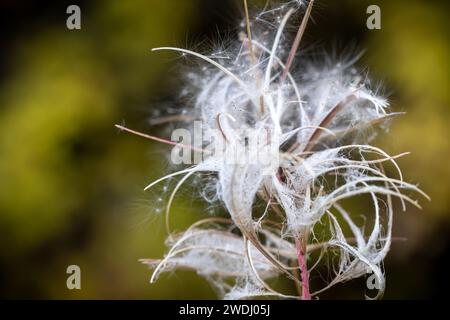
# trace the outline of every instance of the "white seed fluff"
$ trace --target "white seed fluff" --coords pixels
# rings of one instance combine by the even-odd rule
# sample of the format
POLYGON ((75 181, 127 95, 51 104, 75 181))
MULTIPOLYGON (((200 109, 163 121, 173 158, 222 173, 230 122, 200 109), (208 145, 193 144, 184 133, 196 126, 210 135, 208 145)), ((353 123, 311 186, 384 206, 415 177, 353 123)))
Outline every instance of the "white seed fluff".
POLYGON ((399 198, 403 206, 407 203, 419 207, 418 203, 403 191, 408 190, 427 196, 415 186, 405 182, 395 159, 406 154, 392 156, 370 144, 366 131, 393 117, 387 99, 378 94, 379 90, 371 87, 367 77, 357 72, 353 65, 358 58, 343 61, 308 59, 301 55, 296 58, 296 66, 288 69, 292 42, 285 32, 291 18, 309 6, 303 1, 289 1, 278 7, 267 7, 251 21, 252 40, 244 31, 231 49, 222 49, 207 56, 190 50, 170 47, 157 48, 152 51, 171 50, 193 58, 204 64, 188 74, 188 86, 182 89, 193 96, 183 113, 201 121, 204 133, 220 130, 222 137, 211 144, 224 152, 205 153, 199 163, 161 178, 151 184, 147 188, 172 177, 181 177, 168 201, 167 216, 176 191, 193 175, 208 173, 216 176, 204 188, 210 195, 212 189, 227 211, 230 218, 209 218, 199 222, 182 234, 170 235, 168 243, 171 249, 162 260, 142 260, 154 268, 152 282, 163 272, 179 268, 188 268, 209 279, 225 299, 243 299, 257 296, 292 297, 273 289, 266 281, 278 276, 285 276, 303 287, 303 298, 309 295, 306 274, 307 268, 311 273, 316 265, 309 254, 318 250, 323 254, 336 255, 330 272, 332 277, 326 286, 310 294, 314 296, 336 284, 371 273, 375 276, 378 287, 377 298, 382 296, 385 286, 384 272, 382 266, 392 240, 393 198, 399 198), (266 137, 266 145, 276 143, 275 148, 258 148, 261 163, 251 162, 244 156, 250 147, 242 132, 243 128, 250 135, 266 137), (342 200, 366 194, 367 203, 366 212, 348 213, 342 200), (383 165, 388 165, 396 171, 395 178, 386 175, 383 165), (233 164, 224 160, 232 154, 242 161, 233 164), (357 224, 355 217, 363 214, 369 223, 357 224), (302 257, 306 260, 306 266, 300 267, 302 257))

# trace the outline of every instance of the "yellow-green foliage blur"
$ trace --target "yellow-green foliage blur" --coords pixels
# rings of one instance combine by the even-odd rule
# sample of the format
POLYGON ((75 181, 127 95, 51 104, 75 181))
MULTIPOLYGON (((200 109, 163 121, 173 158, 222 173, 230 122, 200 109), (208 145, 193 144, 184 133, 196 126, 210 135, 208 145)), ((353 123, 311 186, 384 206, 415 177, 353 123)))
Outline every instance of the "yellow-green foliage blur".
MULTIPOLYGON (((141 190, 149 182, 168 171, 168 147, 133 136, 118 133, 113 124, 125 121, 140 129, 163 136, 168 133, 160 127, 150 128, 147 124, 155 109, 163 109, 159 103, 162 94, 173 93, 174 101, 180 89, 171 71, 186 61, 169 54, 151 53, 150 48, 165 45, 194 46, 206 38, 214 40, 215 16, 229 28, 240 22, 242 12, 239 1, 224 1, 220 8, 229 7, 226 12, 214 8, 213 1, 191 0, 141 0, 125 1, 82 1, 82 30, 67 31, 65 6, 56 7, 49 21, 34 16, 32 23, 25 20, 9 21, 15 39, 8 39, 1 61, 0 84, 0 296, 6 298, 123 298, 127 299, 214 298, 214 292, 204 280, 192 272, 180 271, 164 276, 154 285, 149 284, 150 271, 137 260, 141 258, 159 258, 165 253, 163 217, 155 211, 163 207, 157 190, 145 193, 141 190), (66 289, 66 266, 78 264, 82 271, 82 291, 66 289)), ((411 155, 399 161, 407 179, 418 185, 433 198, 423 209, 397 213, 394 231, 396 236, 409 238, 406 242, 395 243, 386 263, 387 298, 422 298, 436 295, 443 256, 448 255, 450 215, 450 88, 449 7, 446 1, 382 0, 373 1, 319 0, 314 16, 315 22, 308 28, 306 38, 308 45, 319 44, 333 40, 357 40, 356 47, 367 50, 359 64, 364 66, 390 90, 393 110, 408 112, 393 122, 388 133, 380 135, 375 143, 394 155, 409 150, 411 155), (382 11, 382 30, 368 31, 365 25, 367 16, 365 10, 369 4, 378 4, 382 11)), ((207 213, 191 190, 187 187, 176 200, 173 225, 179 231, 207 213)), ((329 298, 364 298, 364 285, 356 285, 344 290, 327 293, 329 298)), ((0 5, 5 17, 8 9, 19 11, 26 5, 0 5)), ((249 0, 253 9, 262 2, 249 0)))

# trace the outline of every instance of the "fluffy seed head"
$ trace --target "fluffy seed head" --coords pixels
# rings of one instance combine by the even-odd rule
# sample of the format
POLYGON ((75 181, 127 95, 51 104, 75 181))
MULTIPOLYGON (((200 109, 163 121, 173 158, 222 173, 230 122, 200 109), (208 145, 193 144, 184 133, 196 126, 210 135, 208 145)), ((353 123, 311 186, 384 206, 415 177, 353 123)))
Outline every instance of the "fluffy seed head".
POLYGON ((296 52, 306 28, 313 2, 289 1, 280 6, 266 9, 242 24, 243 29, 234 45, 209 56, 185 49, 169 47, 157 48, 152 51, 172 50, 199 60, 204 66, 189 73, 185 92, 190 92, 192 104, 187 107, 183 115, 201 122, 203 135, 212 136, 215 131, 221 133, 196 151, 202 153, 201 161, 187 168, 158 179, 150 187, 170 177, 182 176, 168 203, 167 216, 176 191, 193 175, 204 173, 214 174, 216 179, 204 186, 210 195, 212 189, 227 211, 230 218, 210 218, 198 223, 184 233, 170 236, 168 244, 171 248, 163 260, 143 260, 155 269, 152 281, 162 272, 179 267, 193 269, 210 280, 225 298, 244 298, 264 295, 282 297, 290 297, 272 289, 266 280, 284 275, 298 284, 301 289, 300 297, 307 299, 338 283, 369 274, 374 276, 380 298, 385 286, 382 262, 389 250, 392 238, 393 198, 399 198, 404 208, 406 202, 419 207, 417 202, 403 192, 408 189, 423 194, 416 186, 405 183, 395 159, 405 154, 392 156, 369 143, 368 130, 397 115, 389 112, 389 102, 379 94, 379 88, 371 88, 369 80, 353 66, 357 58, 338 61, 329 58, 309 60, 296 52), (325 287, 309 293, 309 275, 325 255, 338 257, 330 270, 331 278, 325 287), (343 200, 360 195, 366 195, 367 211, 351 213, 344 207, 343 200), (288 36, 287 28, 293 16, 304 13, 304 19, 294 40, 288 36), (254 145, 249 144, 249 136, 264 137, 257 146, 258 162, 245 156, 254 145), (356 223, 355 215, 365 215, 371 222, 372 228, 356 223), (394 169, 397 176, 388 177, 384 169, 385 164, 394 169), (231 157, 237 161, 225 161, 231 157))

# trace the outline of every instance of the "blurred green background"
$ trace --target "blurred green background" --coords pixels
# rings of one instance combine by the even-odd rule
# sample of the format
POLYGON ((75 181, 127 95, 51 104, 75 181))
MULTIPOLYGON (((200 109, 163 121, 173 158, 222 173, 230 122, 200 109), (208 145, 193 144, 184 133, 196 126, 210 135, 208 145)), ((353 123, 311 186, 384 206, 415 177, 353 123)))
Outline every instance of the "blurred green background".
MULTIPOLYGON (((200 44, 217 43, 222 36, 234 37, 243 13, 241 1, 186 0, 78 1, 82 14, 82 30, 70 32, 66 27, 66 8, 73 2, 29 1, 6 0, 0 3, 0 240, 0 297, 5 298, 117 299, 214 298, 214 293, 206 282, 192 272, 180 271, 164 276, 154 285, 149 284, 150 271, 136 260, 143 258, 157 258, 164 254, 165 231, 160 211, 165 200, 165 190, 142 192, 144 185, 168 171, 167 147, 129 135, 118 133, 113 124, 124 122, 131 127, 162 136, 170 132, 161 127, 150 127, 149 120, 175 106, 181 88, 174 72, 184 60, 166 54, 150 53, 150 48, 165 45, 193 48, 200 44), (66 267, 72 264, 80 265, 82 272, 82 290, 67 290, 66 285, 66 267)), ((407 115, 396 119, 388 134, 379 135, 375 144, 394 154, 409 150, 413 153, 400 161, 408 180, 421 186, 432 198, 432 202, 423 202, 423 212, 409 207, 407 212, 398 211, 395 219, 394 236, 409 238, 406 242, 395 243, 386 261, 387 287, 385 298, 390 299, 441 297, 448 294, 450 279, 445 261, 449 258, 450 230, 450 143, 449 8, 448 1, 391 0, 363 1, 337 0, 318 0, 303 47, 317 46, 332 50, 350 46, 367 50, 360 63, 391 90, 392 105, 395 111, 406 111, 407 115), (382 11, 382 29, 371 31, 366 28, 366 9, 369 4, 378 4, 382 11)), ((185 188, 176 201, 173 225, 179 231, 208 212, 191 189, 185 188)), ((365 285, 357 281, 329 290, 322 298, 363 298, 365 285)), ((251 7, 255 9, 264 1, 250 1, 251 7)))

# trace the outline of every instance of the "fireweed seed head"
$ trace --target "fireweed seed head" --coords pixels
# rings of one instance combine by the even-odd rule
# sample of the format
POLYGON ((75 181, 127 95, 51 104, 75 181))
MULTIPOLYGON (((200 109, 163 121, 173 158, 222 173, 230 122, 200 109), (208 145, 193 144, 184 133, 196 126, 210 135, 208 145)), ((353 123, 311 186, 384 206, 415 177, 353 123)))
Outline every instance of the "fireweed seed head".
POLYGON ((414 192, 427 197, 419 188, 406 182, 396 160, 406 154, 390 155, 381 149, 368 144, 371 137, 361 133, 381 124, 397 115, 389 112, 389 104, 378 88, 371 88, 369 79, 353 66, 358 57, 337 61, 333 59, 307 59, 302 56, 297 64, 294 60, 315 1, 288 1, 279 6, 266 8, 251 18, 248 14, 234 44, 208 55, 185 49, 170 47, 157 48, 152 51, 171 50, 196 59, 204 65, 187 73, 188 83, 182 94, 190 93, 190 102, 179 116, 168 117, 172 120, 179 120, 187 126, 174 131, 170 140, 144 135, 148 138, 175 145, 170 156, 174 163, 187 165, 184 169, 169 174, 147 185, 146 190, 167 179, 179 178, 167 202, 166 213, 169 251, 162 260, 145 259, 144 263, 154 268, 152 282, 162 273, 177 268, 188 268, 207 278, 223 298, 238 299, 266 296, 294 298, 287 294, 275 291, 267 281, 283 275, 297 284, 300 299, 310 299, 336 284, 369 274, 374 277, 378 292, 374 298, 382 297, 385 286, 383 263, 392 242, 393 200, 398 197, 404 210, 406 203, 421 207, 409 193, 414 192), (191 177, 205 173, 215 176, 201 187, 207 202, 221 201, 228 214, 227 218, 208 218, 198 222, 182 234, 170 234, 170 209, 176 193, 191 177), (309 275, 326 256, 329 260, 331 278, 323 288, 309 288, 309 275), (348 212, 343 201, 356 196, 366 196, 367 206, 366 212, 348 212), (286 30, 293 17, 302 14, 303 19, 293 40, 286 30), (355 215, 365 215, 373 223, 362 225, 357 223, 355 215), (386 175, 385 166, 390 166, 396 174, 392 177, 386 175))

